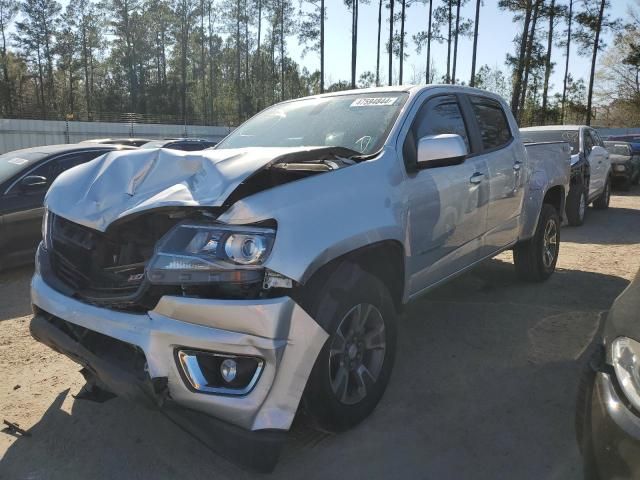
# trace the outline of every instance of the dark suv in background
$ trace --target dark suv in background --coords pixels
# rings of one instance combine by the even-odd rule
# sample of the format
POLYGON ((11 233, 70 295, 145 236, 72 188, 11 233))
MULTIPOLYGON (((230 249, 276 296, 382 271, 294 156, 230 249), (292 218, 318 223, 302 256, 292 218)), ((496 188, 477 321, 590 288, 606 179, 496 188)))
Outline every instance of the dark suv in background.
POLYGON ((603 140, 595 129, 584 125, 550 125, 524 128, 520 129, 521 135, 524 142, 549 142, 564 141, 569 143, 571 147, 571 183, 565 210, 569 225, 578 226, 583 224, 586 212, 586 207, 591 203, 595 209, 607 209, 609 204, 611 180, 610 155, 605 148, 603 140))

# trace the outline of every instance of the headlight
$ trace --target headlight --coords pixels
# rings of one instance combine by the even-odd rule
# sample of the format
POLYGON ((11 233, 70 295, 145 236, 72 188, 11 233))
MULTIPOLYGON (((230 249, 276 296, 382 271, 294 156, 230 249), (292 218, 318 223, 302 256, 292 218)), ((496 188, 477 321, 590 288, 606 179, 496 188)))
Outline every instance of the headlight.
POLYGON ((626 166, 621 164, 616 164, 618 165, 614 165, 614 170, 620 172, 624 172, 626 170, 626 166))
POLYGON ((619 337, 612 342, 612 360, 618 381, 626 397, 636 409, 640 410, 640 343, 627 337, 619 337))
POLYGON ((263 269, 262 265, 270 253, 275 237, 275 230, 266 228, 230 226, 187 222, 177 225, 161 240, 147 269, 149 280, 155 284, 204 284, 214 282, 248 283, 261 281, 263 269))

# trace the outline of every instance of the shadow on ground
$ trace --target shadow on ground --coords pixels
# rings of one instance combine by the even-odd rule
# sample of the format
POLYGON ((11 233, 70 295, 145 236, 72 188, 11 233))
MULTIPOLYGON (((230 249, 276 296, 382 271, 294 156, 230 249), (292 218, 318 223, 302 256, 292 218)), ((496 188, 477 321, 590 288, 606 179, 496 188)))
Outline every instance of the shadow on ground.
MULTIPOLYGON (((310 430, 304 421, 295 424, 273 478, 332 478, 336 476, 358 478, 576 479, 582 477, 573 428, 575 394, 584 352, 599 328, 601 314, 628 283, 619 277, 561 269, 549 282, 535 286, 516 282, 512 264, 494 259, 412 304, 402 316, 396 364, 388 390, 373 415, 357 428, 339 435, 327 435, 310 430)), ((225 461, 159 415, 117 399, 101 404, 72 400, 64 390, 32 430, 32 438, 18 438, 2 459, 2 472, 10 479, 33 478, 68 479, 77 478, 251 478, 255 475, 225 461), (71 415, 60 408, 64 401, 71 402, 71 415)))
POLYGON ((0 271, 0 321, 20 317, 26 316, 31 314, 30 292, 30 281, 33 274, 33 266, 26 266, 19 268, 14 268, 0 271))
POLYGON ((585 223, 579 227, 568 227, 563 229, 561 233, 562 241, 567 242, 590 244, 607 244, 611 245, 620 244, 640 244, 640 210, 634 209, 610 207, 608 210, 597 210, 589 208, 585 217, 585 223))

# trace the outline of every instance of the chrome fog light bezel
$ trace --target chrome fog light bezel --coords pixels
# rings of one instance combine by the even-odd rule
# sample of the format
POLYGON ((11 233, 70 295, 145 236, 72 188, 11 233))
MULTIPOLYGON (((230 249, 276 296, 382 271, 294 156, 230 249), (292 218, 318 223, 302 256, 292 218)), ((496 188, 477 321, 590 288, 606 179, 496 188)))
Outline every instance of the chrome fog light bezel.
POLYGON ((175 351, 175 359, 182 378, 189 390, 199 393, 232 396, 246 396, 253 390, 259 379, 264 368, 264 360, 258 357, 247 355, 239 355, 219 352, 215 352, 185 348, 177 348, 175 351), (250 359, 256 361, 256 368, 254 373, 249 382, 243 388, 236 388, 220 386, 210 386, 201 368, 197 359, 198 356, 207 356, 216 357, 222 359, 232 359, 238 362, 246 359, 250 359))

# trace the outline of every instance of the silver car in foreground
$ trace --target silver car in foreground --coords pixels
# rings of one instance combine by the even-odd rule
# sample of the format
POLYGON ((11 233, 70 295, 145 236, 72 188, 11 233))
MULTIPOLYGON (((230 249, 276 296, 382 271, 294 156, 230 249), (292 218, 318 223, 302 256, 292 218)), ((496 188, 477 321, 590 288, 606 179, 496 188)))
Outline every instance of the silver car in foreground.
POLYGON ((515 120, 501 97, 479 90, 449 85, 369 89, 316 96, 274 105, 243 124, 213 149, 195 153, 156 149, 111 153, 61 175, 46 196, 47 213, 32 286, 32 335, 81 364, 87 384, 79 398, 103 399, 114 393, 152 405, 225 455, 264 471, 274 467, 283 438, 300 406, 320 428, 337 432, 355 425, 370 414, 382 396, 390 376, 395 355, 397 316, 403 305, 483 260, 513 248, 516 271, 524 280, 543 281, 554 272, 559 249, 560 227, 569 179, 570 154, 566 142, 523 145, 515 120))

